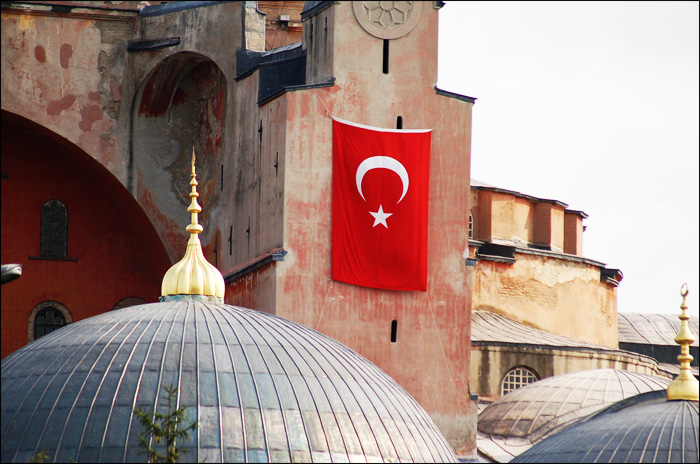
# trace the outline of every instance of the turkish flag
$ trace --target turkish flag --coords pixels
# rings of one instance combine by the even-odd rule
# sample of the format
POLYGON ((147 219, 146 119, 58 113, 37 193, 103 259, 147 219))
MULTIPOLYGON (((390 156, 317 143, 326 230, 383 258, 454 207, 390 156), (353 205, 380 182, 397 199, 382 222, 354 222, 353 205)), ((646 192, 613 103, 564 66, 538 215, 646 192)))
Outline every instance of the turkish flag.
POLYGON ((334 280, 367 287, 395 290, 414 290, 425 291, 427 286, 427 238, 431 132, 427 130, 398 130, 370 127, 333 118, 332 276, 334 280))

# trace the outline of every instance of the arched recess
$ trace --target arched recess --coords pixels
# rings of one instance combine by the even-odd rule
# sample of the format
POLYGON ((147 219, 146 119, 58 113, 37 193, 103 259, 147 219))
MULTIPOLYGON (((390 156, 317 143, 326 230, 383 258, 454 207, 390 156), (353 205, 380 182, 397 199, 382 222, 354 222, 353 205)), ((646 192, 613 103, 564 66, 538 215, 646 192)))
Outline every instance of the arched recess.
POLYGON ((190 202, 189 196, 190 166, 193 146, 197 155, 200 203, 205 206, 199 218, 205 227, 200 237, 205 245, 215 236, 214 227, 207 227, 207 220, 215 211, 220 189, 218 187, 223 146, 226 110, 227 81, 223 72, 214 61, 203 55, 191 52, 180 52, 169 56, 155 66, 138 88, 132 106, 131 168, 134 185, 130 188, 155 225, 173 261, 178 261, 188 240, 183 227, 190 221, 186 209, 190 202))
POLYGON ((154 303, 160 294, 160 281, 171 263, 162 242, 142 208, 115 176, 99 162, 76 145, 45 127, 18 115, 2 111, 2 136, 1 140, 2 174, 0 200, 2 204, 1 233, 3 263, 17 263, 23 266, 23 275, 2 291, 2 312, 1 337, 3 358, 26 343, 27 311, 41 301, 54 300, 67 305, 75 321, 111 310, 115 301, 127 295, 139 296, 154 303), (41 254, 42 206, 52 199, 60 199, 70 213, 67 231, 68 256, 47 256, 41 254))

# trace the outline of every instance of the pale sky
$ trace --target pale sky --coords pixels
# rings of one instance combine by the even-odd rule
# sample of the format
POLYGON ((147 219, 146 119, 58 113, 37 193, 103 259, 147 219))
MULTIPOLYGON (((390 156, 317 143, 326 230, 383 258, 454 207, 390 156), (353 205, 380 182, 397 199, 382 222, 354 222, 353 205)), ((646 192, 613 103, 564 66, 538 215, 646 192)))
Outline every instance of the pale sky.
POLYGON ((618 290, 618 312, 680 313, 680 286, 686 281, 689 287, 688 303, 692 315, 698 315, 700 236, 699 123, 699 4, 695 2, 448 2, 440 12, 439 59, 439 88, 478 98, 473 110, 472 177, 493 185, 539 197, 559 200, 588 214, 583 245, 584 256, 620 269, 625 276, 618 290))

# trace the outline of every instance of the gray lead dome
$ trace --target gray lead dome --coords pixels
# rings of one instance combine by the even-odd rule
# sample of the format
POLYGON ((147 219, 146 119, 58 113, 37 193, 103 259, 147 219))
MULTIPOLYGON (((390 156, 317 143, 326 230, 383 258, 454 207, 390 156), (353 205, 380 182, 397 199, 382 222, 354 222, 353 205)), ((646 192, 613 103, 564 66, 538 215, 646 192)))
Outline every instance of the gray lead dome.
POLYGON ((682 462, 697 463, 700 457, 698 445, 698 418, 699 410, 697 401, 666 401, 666 392, 662 390, 644 393, 625 399, 573 424, 562 431, 544 440, 513 459, 513 463, 529 462, 542 463, 601 463, 682 462))
POLYGON ((44 450, 51 461, 104 462, 144 461, 137 435, 143 428, 131 410, 140 407, 147 411, 166 409, 162 387, 173 384, 179 388, 178 407, 187 407, 186 421, 198 420, 199 427, 182 447, 191 451, 183 457, 188 461, 351 462, 404 461, 457 462, 453 452, 428 415, 412 397, 378 367, 345 346, 317 332, 284 319, 251 310, 221 304, 196 301, 176 301, 130 307, 77 322, 37 340, 2 360, 2 461, 26 462, 29 457, 44 450))

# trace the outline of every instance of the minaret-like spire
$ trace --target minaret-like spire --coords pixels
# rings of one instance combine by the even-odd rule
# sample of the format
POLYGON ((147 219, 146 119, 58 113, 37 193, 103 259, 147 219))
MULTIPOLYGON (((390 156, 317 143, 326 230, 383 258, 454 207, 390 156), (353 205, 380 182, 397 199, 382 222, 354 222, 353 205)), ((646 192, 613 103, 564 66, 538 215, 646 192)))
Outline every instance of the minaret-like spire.
POLYGON ((683 284, 681 288, 681 294, 683 298, 681 307, 683 313, 678 317, 681 321, 681 327, 679 332, 674 341, 681 346, 681 354, 677 357, 680 362, 680 373, 669 385, 667 389, 667 400, 687 400, 698 401, 700 396, 699 391, 699 382, 691 373, 690 363, 694 358, 689 352, 689 346, 695 340, 689 329, 688 322, 690 316, 687 315, 686 297, 688 293, 687 284, 683 284))
POLYGON ((198 193, 196 189, 198 183, 196 179, 195 164, 195 154, 193 146, 190 184, 192 188, 190 195, 191 201, 188 211, 191 215, 191 222, 186 229, 190 234, 186 252, 184 258, 167 270, 162 283, 162 301, 167 301, 171 299, 181 299, 180 295, 200 295, 202 299, 223 302, 225 284, 223 277, 219 271, 207 261, 203 254, 198 234, 202 232, 203 228, 198 222, 198 214, 203 210, 197 201, 198 193))

